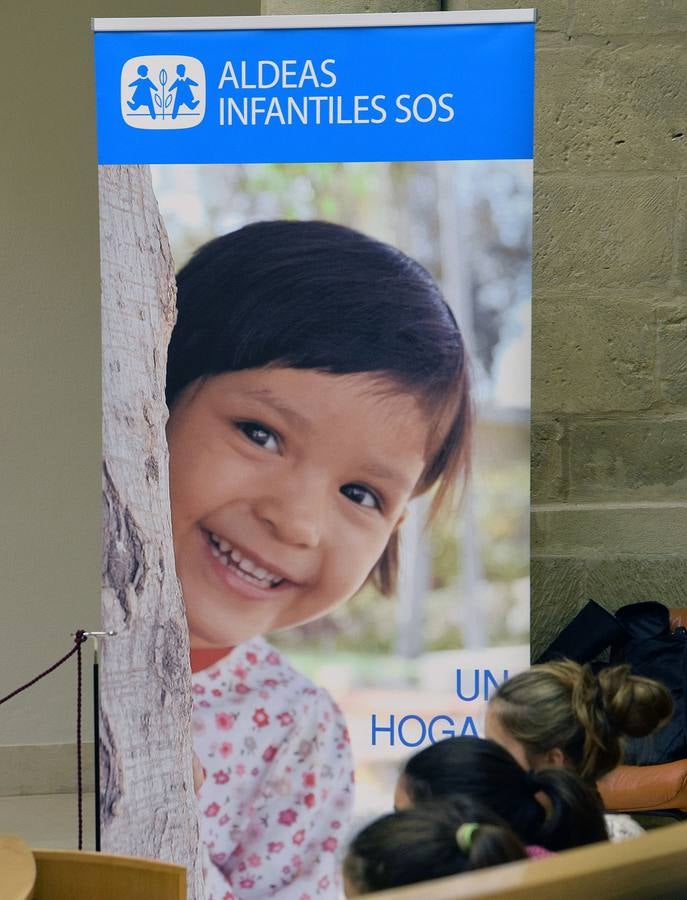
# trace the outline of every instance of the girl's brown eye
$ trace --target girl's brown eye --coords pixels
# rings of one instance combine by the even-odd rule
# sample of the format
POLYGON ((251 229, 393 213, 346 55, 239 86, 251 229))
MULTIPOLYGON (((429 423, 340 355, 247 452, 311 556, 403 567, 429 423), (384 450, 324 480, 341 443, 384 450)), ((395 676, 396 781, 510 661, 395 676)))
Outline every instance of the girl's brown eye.
POLYGON ((340 492, 349 499, 356 504, 364 507, 381 509, 381 502, 374 492, 368 488, 358 484, 348 484, 340 487, 340 492))
POLYGON ((248 421, 241 421, 236 423, 236 427, 249 440, 253 443, 270 451, 275 452, 279 450, 279 440, 277 435, 270 429, 258 422, 248 421))

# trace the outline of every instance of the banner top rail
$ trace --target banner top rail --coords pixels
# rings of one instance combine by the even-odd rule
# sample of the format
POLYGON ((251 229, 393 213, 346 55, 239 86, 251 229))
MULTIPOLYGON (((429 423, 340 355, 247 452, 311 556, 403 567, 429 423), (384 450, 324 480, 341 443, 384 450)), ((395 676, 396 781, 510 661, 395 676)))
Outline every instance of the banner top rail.
POLYGON ((96 18, 91 19, 93 32, 168 31, 210 31, 233 30, 373 27, 415 25, 465 25, 533 23, 537 18, 536 8, 520 9, 438 12, 377 13, 306 15, 237 16, 96 18))

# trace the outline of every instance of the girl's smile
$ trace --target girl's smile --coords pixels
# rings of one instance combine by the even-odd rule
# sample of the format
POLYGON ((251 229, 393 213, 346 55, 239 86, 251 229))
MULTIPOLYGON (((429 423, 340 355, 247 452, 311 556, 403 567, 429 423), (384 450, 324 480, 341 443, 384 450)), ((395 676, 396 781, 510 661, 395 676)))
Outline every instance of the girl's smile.
POLYGON ((351 596, 363 585, 398 525, 424 466, 429 423, 415 397, 373 374, 334 375, 314 370, 270 367, 221 374, 191 383, 174 402, 167 429, 170 454, 170 487, 176 566, 182 586, 193 647, 234 645, 248 638, 317 618, 351 596))

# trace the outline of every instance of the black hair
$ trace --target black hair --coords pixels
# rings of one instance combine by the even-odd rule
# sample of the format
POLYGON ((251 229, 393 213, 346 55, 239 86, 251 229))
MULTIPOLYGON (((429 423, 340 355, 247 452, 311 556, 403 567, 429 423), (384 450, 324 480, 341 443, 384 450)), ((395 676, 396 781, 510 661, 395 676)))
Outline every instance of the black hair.
POLYGON ((402 786, 413 804, 462 792, 484 803, 505 820, 525 844, 539 844, 553 852, 608 839, 600 800, 597 792, 581 780, 574 772, 561 768, 528 772, 501 746, 490 740, 466 736, 446 739, 428 747, 418 753, 407 762, 402 773, 402 786), (535 796, 542 791, 548 799, 545 806, 535 796))
MULTIPOLYGON (((462 338, 453 315, 433 278, 421 265, 397 249, 344 226, 318 221, 276 221, 254 223, 204 244, 177 275, 177 319, 168 350, 166 397, 170 409, 181 391, 195 380, 224 373, 269 366, 311 369, 333 374, 370 373, 418 397, 428 415, 427 463, 414 492, 420 495, 438 482, 432 508, 433 513, 467 467, 472 416, 466 358, 462 338)), ((397 564, 398 545, 395 533, 372 575, 384 593, 392 592, 397 564)))
POLYGON ((357 895, 444 877, 526 858, 525 848, 506 823, 483 805, 467 797, 456 796, 446 800, 430 802, 418 807, 384 816, 370 824, 357 835, 350 845, 343 868, 347 888, 357 895))

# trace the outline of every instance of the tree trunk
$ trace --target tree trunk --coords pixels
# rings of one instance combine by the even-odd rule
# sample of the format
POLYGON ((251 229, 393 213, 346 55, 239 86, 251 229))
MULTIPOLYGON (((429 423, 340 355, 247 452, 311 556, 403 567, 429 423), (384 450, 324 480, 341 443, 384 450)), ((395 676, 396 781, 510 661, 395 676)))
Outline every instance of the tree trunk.
POLYGON ((158 209, 147 166, 100 166, 100 196, 102 305, 103 493, 102 626, 118 633, 102 642, 100 751, 102 847, 103 851, 171 861, 188 867, 190 900, 199 900, 203 894, 197 855, 199 836, 197 807, 193 790, 191 736, 191 692, 188 635, 181 595, 175 571, 169 508, 168 459, 165 432, 167 413, 164 393, 167 346, 175 315, 174 273, 167 236, 158 209))

